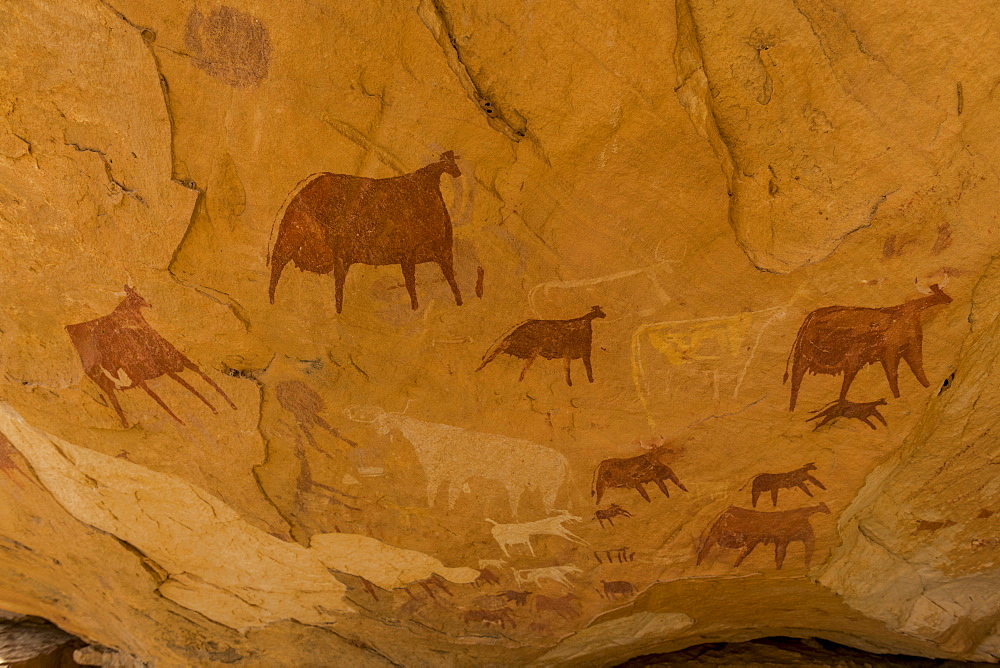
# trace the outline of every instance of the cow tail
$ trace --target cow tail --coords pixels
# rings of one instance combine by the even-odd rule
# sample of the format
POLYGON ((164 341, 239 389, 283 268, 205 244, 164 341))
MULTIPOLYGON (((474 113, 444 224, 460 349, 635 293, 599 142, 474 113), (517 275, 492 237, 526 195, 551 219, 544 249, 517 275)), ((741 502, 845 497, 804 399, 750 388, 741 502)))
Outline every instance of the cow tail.
POLYGON ((530 321, 527 320, 514 327, 496 340, 483 356, 481 365, 475 371, 479 371, 492 361, 501 353, 505 351, 511 337, 520 327, 530 321))
POLYGON ((783 379, 783 384, 785 384, 789 377, 789 367, 793 359, 796 358, 800 350, 802 340, 814 313, 810 313, 805 319, 797 333, 797 335, 786 361, 786 367, 783 379))
POLYGON ((280 239, 281 233, 281 229, 278 225, 279 221, 283 221, 285 212, 288 206, 294 198, 307 184, 315 178, 319 174, 313 174, 297 183, 295 187, 288 194, 282 204, 273 222, 269 237, 268 253, 267 255, 266 266, 271 266, 273 250, 277 242, 275 238, 275 228, 278 227, 278 231, 277 235, 280 239))

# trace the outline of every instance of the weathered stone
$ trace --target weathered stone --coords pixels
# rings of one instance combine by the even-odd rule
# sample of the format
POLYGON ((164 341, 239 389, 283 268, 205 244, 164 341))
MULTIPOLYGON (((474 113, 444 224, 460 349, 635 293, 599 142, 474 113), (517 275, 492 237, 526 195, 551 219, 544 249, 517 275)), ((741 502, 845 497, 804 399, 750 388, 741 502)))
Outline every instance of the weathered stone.
POLYGON ((775 635, 818 636, 868 651, 998 661, 1000 650, 993 423, 1000 409, 993 373, 1000 284, 994 223, 998 203, 997 8, 977 4, 838 0, 684 0, 664 5, 456 0, 162 3, 145 0, 27 0, 0 6, 0 271, 6 291, 0 326, 0 608, 45 618, 96 647, 89 660, 175 665, 604 664, 704 643, 775 635))

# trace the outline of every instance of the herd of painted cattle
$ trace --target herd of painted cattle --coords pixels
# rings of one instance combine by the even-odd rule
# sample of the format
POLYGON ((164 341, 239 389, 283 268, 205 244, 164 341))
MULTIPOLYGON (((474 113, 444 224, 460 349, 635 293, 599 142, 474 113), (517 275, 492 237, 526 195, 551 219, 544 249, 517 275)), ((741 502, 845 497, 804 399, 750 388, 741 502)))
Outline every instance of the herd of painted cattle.
MULTIPOLYGON (((343 312, 345 282, 352 265, 399 265, 412 309, 418 309, 415 265, 436 262, 459 307, 463 302, 454 266, 452 221, 441 192, 441 176, 461 177, 457 156, 446 150, 438 160, 406 175, 377 179, 331 173, 314 174, 301 182, 286 199, 267 258, 270 269, 268 296, 273 305, 284 268, 290 263, 301 270, 318 274, 333 273, 336 311, 343 312)), ((884 308, 828 306, 807 314, 791 347, 783 382, 791 381, 790 411, 794 411, 805 374, 843 376, 839 397, 813 414, 817 429, 839 418, 856 418, 875 430, 871 417, 887 425, 879 409, 886 401, 852 402, 846 398, 857 373, 867 365, 882 364, 893 397, 899 398, 898 367, 904 360, 923 387, 929 386, 922 358, 922 312, 953 301, 936 283, 927 296, 884 308)), ((515 517, 521 495, 530 488, 540 492, 548 517, 531 522, 501 524, 492 520, 492 534, 505 556, 517 545, 534 553, 531 536, 554 535, 583 545, 588 543, 565 528, 564 523, 581 519, 555 509, 556 494, 569 474, 568 461, 558 452, 526 441, 439 425, 383 410, 367 421, 382 433, 397 429, 414 445, 428 481, 428 503, 432 505, 441 485, 447 485, 449 506, 453 506, 466 481, 447 478, 457 470, 504 485, 515 517), (448 463, 448 474, 435 470, 448 463)), ((171 417, 184 424, 148 383, 165 375, 216 412, 216 407, 180 374, 191 370, 235 409, 235 404, 207 374, 151 327, 140 312, 151 305, 130 286, 123 301, 109 315, 65 327, 87 376, 101 390, 124 427, 129 423, 115 393, 139 387, 171 417)), ((775 566, 781 569, 790 542, 803 542, 807 567, 815 546, 810 515, 830 512, 825 503, 788 510, 756 511, 758 497, 767 493, 777 507, 779 489, 798 488, 811 497, 810 484, 825 490, 811 462, 791 472, 759 474, 752 480, 751 509, 730 506, 706 529, 696 555, 699 565, 714 547, 738 550, 737 567, 759 544, 775 545, 775 566)), ((566 384, 572 386, 571 361, 581 359, 589 382, 595 382, 591 360, 594 320, 607 317, 599 305, 577 318, 558 320, 530 319, 512 328, 486 351, 477 372, 503 354, 523 361, 519 381, 538 358, 563 361, 566 384)), ((687 489, 665 460, 673 453, 662 440, 636 457, 603 459, 594 472, 591 494, 599 507, 609 489, 633 489, 647 502, 652 502, 645 485, 653 484, 669 498, 668 481, 682 491, 687 489)), ((319 416, 325 405, 319 395, 299 381, 280 383, 276 396, 282 408, 293 413, 309 444, 318 448, 312 429, 320 428, 352 446, 357 446, 319 416)), ((524 606, 528 593, 510 590, 481 597, 479 608, 465 612, 466 622, 513 626, 507 603, 524 606)), ((518 586, 547 580, 569 586, 568 576, 580 570, 570 564, 512 571, 518 586)), ((558 598, 536 595, 536 609, 565 616, 575 609, 577 598, 571 594, 558 598)), ((614 503, 593 513, 601 529, 633 514, 614 503)), ((634 596, 636 587, 628 581, 603 581, 603 596, 609 600, 634 596)), ((606 551, 607 562, 630 563, 636 554, 626 547, 606 551)), ((485 566, 476 585, 499 585, 499 577, 485 566)), ((447 588, 440 580, 421 583, 427 592, 447 588)), ((482 298, 484 269, 479 266, 475 293, 482 298)))

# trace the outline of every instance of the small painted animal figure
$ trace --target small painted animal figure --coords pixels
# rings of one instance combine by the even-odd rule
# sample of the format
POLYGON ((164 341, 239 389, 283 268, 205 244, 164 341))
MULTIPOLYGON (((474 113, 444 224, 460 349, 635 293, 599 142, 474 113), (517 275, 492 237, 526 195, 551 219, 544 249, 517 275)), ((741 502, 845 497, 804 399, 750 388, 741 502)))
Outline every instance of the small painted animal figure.
POLYGON ((635 488, 647 502, 651 500, 643 485, 647 483, 654 483, 669 498, 669 492, 664 481, 671 480, 683 491, 687 491, 686 487, 681 483, 670 467, 661 461, 661 457, 673 451, 666 448, 666 441, 662 438, 647 452, 632 458, 611 458, 602 461, 595 471, 593 482, 592 496, 596 496, 596 503, 599 504, 606 490, 610 488, 635 488))
POLYGON ((516 628, 516 624, 511 614, 509 609, 502 608, 494 610, 467 610, 463 615, 463 620, 467 623, 479 623, 497 625, 504 629, 508 625, 516 628))
POLYGON ((934 306, 951 303, 953 298, 943 292, 939 285, 930 285, 930 294, 895 306, 878 308, 835 306, 820 308, 808 314, 801 325, 789 355, 783 382, 791 378, 791 394, 789 411, 794 410, 802 380, 807 372, 814 374, 844 375, 839 399, 843 401, 857 373, 867 365, 881 363, 894 397, 899 398, 898 367, 901 360, 905 360, 920 383, 925 387, 930 386, 922 365, 922 327, 921 318, 923 311, 934 306))
POLYGON ((592 321, 596 318, 605 318, 606 315, 600 306, 594 306, 589 313, 574 319, 564 320, 529 320, 517 326, 490 349, 483 357, 483 361, 476 371, 481 370, 502 352, 526 361, 518 380, 523 380, 525 374, 538 356, 548 359, 564 359, 566 383, 572 387, 570 364, 572 359, 582 359, 590 383, 594 382, 591 360, 592 338, 592 321))
POLYGON ((802 542, 805 550, 805 564, 808 569, 814 549, 815 537, 809 519, 815 513, 831 513, 825 502, 818 505, 783 511, 765 512, 731 506, 722 513, 710 527, 699 549, 696 563, 700 564, 715 544, 730 549, 739 549, 740 553, 735 563, 736 567, 760 544, 774 544, 776 569, 781 569, 790 542, 802 542))
POLYGON ((754 477, 752 481, 752 506, 755 507, 760 495, 765 492, 770 492, 773 506, 777 506, 778 493, 780 489, 797 487, 801 489, 809 496, 813 496, 805 483, 811 482, 821 489, 826 490, 825 486, 809 472, 817 469, 815 464, 811 462, 795 470, 784 473, 763 473, 754 477))
POLYGON ((887 427, 887 422, 882 414, 878 411, 878 406, 886 405, 886 399, 882 399, 872 402, 858 403, 842 400, 832 402, 823 408, 812 412, 817 414, 806 422, 821 419, 823 420, 815 425, 814 431, 834 420, 841 417, 857 419, 863 422, 875 430, 877 426, 868 419, 872 416, 887 427))
POLYGON ((551 580, 568 588, 573 587, 566 577, 571 574, 577 574, 581 572, 579 568, 573 565, 566 565, 562 566, 553 566, 529 569, 522 569, 514 571, 515 580, 518 586, 522 586, 530 582, 539 587, 541 580, 546 579, 551 580))
POLYGON ((328 457, 331 456, 320 448, 312 432, 313 426, 324 430, 353 447, 357 447, 357 443, 345 437, 318 414, 326 408, 323 398, 302 381, 292 380, 279 382, 276 387, 276 396, 280 405, 287 411, 292 414, 305 435, 311 446, 328 457))
POLYGON ((538 594, 534 597, 534 604, 536 612, 552 612, 566 619, 570 619, 580 614, 580 605, 578 596, 572 593, 568 593, 561 597, 554 597, 538 594))
POLYGON ((519 607, 526 605, 528 598, 532 592, 512 590, 507 590, 498 594, 498 596, 506 598, 508 601, 513 602, 519 607))
POLYGON ((181 424, 185 424, 150 387, 148 381, 167 376, 204 403, 213 413, 217 412, 214 406, 179 374, 186 370, 192 371, 217 392, 235 410, 236 406, 217 383, 154 329, 145 319, 140 310, 151 306, 134 288, 126 285, 124 298, 110 314, 85 322, 68 325, 65 328, 79 356, 86 376, 96 384, 108 399, 124 427, 130 426, 114 392, 135 388, 141 388, 171 417, 181 424))
POLYGON ((500 579, 496 574, 488 568, 484 568, 480 570, 480 574, 473 582, 474 586, 478 588, 479 586, 487 584, 500 584, 500 579))
POLYGON ((486 517, 486 521, 494 525, 491 532, 506 556, 510 556, 508 550, 509 546, 522 544, 527 546, 532 556, 536 555, 530 541, 531 535, 554 535, 586 546, 587 542, 566 529, 562 524, 566 522, 578 521, 582 519, 572 515, 563 510, 557 515, 530 522, 511 524, 500 524, 486 517))
POLYGON ((616 598, 627 598, 635 594, 635 589, 633 584, 627 581, 602 581, 604 592, 604 596, 609 600, 616 598))
POLYGON ((608 521, 611 526, 614 526, 613 519, 615 517, 622 517, 631 518, 632 514, 618 505, 613 503, 607 509, 598 509, 594 514, 594 519, 598 520, 602 529, 603 529, 603 522, 608 521))

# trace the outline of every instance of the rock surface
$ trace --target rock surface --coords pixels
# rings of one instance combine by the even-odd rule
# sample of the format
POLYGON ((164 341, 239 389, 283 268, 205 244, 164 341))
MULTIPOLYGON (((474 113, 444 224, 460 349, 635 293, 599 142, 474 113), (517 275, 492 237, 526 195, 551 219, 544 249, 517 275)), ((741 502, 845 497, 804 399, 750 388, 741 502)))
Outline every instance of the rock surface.
POLYGON ((1000 8, 974 3, 831 0, 677 0, 676 4, 443 0, 160 3, 143 0, 25 0, 0 6, 0 271, 6 288, 0 333, 0 608, 45 618, 90 643, 152 665, 602 665, 711 642, 779 635, 824 638, 864 650, 994 662, 1000 659, 1000 586, 995 427, 1000 405, 994 372, 1000 296, 997 234, 1000 8))

